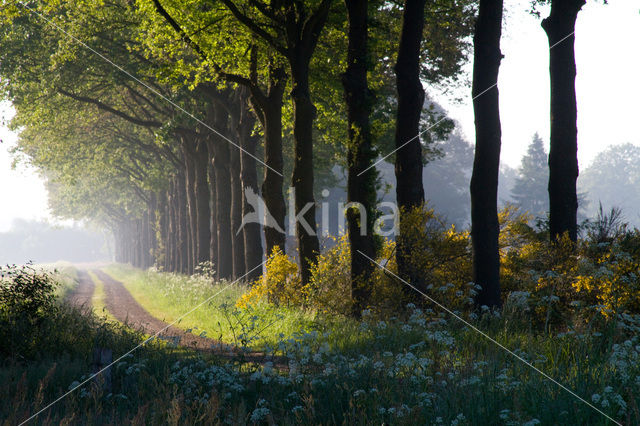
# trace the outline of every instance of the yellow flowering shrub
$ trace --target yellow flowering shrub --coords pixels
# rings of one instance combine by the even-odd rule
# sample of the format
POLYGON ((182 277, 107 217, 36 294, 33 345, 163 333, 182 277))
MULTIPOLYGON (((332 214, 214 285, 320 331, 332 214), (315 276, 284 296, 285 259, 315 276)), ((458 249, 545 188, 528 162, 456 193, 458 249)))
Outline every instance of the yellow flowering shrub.
POLYGON ((239 307, 246 307, 247 305, 256 303, 265 298, 271 302, 276 304, 293 305, 302 305, 306 300, 307 295, 302 285, 297 263, 290 258, 278 248, 272 254, 267 260, 265 269, 266 273, 254 283, 251 289, 240 298, 235 304, 239 307))
MULTIPOLYGON (((475 291, 471 285, 472 273, 470 235, 468 231, 458 231, 454 225, 448 225, 431 209, 424 207, 418 207, 409 212, 404 212, 399 237, 407 248, 405 262, 413 273, 422 280, 416 285, 440 303, 444 304, 450 308, 460 310, 471 304, 475 291)), ((416 293, 416 297, 411 301, 422 301, 423 297, 416 293)))
POLYGON ((371 278, 371 289, 370 304, 373 309, 384 316, 388 316, 402 309, 405 305, 406 294, 401 286, 398 282, 387 270, 394 274, 397 274, 397 266, 395 253, 396 247, 396 242, 389 240, 385 240, 379 253, 377 262, 386 269, 375 267, 371 278))
POLYGON ((351 282, 350 271, 351 253, 348 236, 344 235, 340 237, 331 237, 336 244, 319 255, 317 264, 313 265, 311 269, 312 279, 306 290, 310 307, 322 312, 335 312, 346 315, 350 314, 351 304, 351 282))
POLYGON ((610 250, 592 262, 583 262, 581 270, 574 283, 574 288, 587 303, 595 304, 604 316, 609 317, 616 313, 625 312, 640 313, 640 258, 622 250, 619 244, 613 244, 610 250))
MULTIPOLYGON (((312 279, 306 291, 309 307, 322 312, 350 315, 352 306, 351 293, 351 280, 350 271, 351 253, 348 236, 344 235, 340 237, 332 237, 336 244, 320 255, 317 264, 312 267, 312 279)), ((375 266, 369 281, 360 285, 369 285, 371 294, 368 307, 378 312, 396 312, 402 306, 403 294, 395 279, 385 274, 384 270, 375 266)), ((387 269, 397 274, 395 258, 395 242, 385 239, 377 261, 387 269)))

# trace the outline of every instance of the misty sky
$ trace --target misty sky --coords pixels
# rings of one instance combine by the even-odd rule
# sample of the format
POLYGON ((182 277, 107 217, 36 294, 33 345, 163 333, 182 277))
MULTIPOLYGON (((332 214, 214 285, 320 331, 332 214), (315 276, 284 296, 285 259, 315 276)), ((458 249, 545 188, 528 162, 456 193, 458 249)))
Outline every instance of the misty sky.
MULTIPOLYGON (((640 137, 637 127, 640 97, 640 81, 637 77, 640 66, 640 54, 636 46, 640 36, 640 0, 609 0, 609 5, 603 5, 601 1, 589 0, 579 15, 576 30, 579 161, 583 169, 597 154, 608 146, 628 142, 640 145, 640 137)), ((505 0, 505 23, 501 50, 505 56, 501 66, 499 82, 501 117, 503 133, 502 150, 502 161, 515 168, 536 130, 548 144, 549 110, 548 44, 538 18, 528 14, 530 0, 505 0)), ((3 126, 0 130, 0 195, 0 232, 8 229, 14 218, 43 219, 48 217, 44 186, 32 169, 22 167, 11 171, 11 159, 8 151, 17 138, 3 126)), ((467 85, 445 95, 427 88, 431 95, 448 110, 450 115, 459 122, 465 136, 473 142, 473 113, 470 101, 470 89, 467 85), (465 97, 462 104, 453 101, 457 97, 465 97)), ((10 114, 8 106, 3 103, 1 116, 6 119, 10 114)), ((468 65, 466 78, 470 80, 471 63, 468 65)), ((544 7, 541 11, 543 17, 549 13, 544 7)))

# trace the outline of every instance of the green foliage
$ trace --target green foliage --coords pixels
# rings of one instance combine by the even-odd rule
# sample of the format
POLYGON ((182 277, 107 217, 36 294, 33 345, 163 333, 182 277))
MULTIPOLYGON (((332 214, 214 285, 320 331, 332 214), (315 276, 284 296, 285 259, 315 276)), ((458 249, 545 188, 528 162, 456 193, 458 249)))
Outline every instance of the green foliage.
POLYGON ((640 280, 636 274, 640 265, 640 231, 629 230, 614 210, 608 215, 602 213, 597 220, 588 224, 588 239, 579 241, 577 245, 565 239, 551 245, 545 233, 529 226, 531 216, 519 213, 513 206, 500 213, 501 229, 501 282, 505 301, 525 300, 534 325, 549 328, 562 329, 571 323, 575 326, 588 322, 601 314, 610 317, 623 314, 640 314, 640 280))
POLYGON ((31 265, 19 266, 0 267, 0 340, 2 344, 0 348, 0 354, 6 356, 32 357, 42 352, 37 343, 40 337, 48 328, 45 323, 50 316, 56 315, 57 307, 55 303, 55 294, 57 285, 52 275, 44 271, 36 271, 31 265))

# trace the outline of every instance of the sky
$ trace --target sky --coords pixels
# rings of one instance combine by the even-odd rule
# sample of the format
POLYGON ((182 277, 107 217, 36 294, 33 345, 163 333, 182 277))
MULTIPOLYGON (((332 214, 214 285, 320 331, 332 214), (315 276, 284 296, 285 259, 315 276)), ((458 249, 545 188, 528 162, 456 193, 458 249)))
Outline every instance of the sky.
MULTIPOLYGON (((578 110, 578 154, 580 167, 584 169, 597 154, 609 146, 629 142, 640 145, 640 133, 637 126, 640 100, 640 54, 636 46, 640 36, 640 0, 610 0, 606 6, 601 0, 588 0, 577 18, 575 48, 577 69, 576 86, 578 110)), ((501 161, 516 168, 534 133, 538 132, 549 147, 549 67, 547 37, 540 25, 542 18, 548 16, 548 8, 540 8, 541 18, 528 14, 530 0, 505 0, 505 15, 501 48, 504 58, 501 63, 498 82, 502 131, 501 161)), ((475 137, 472 105, 470 101, 470 86, 452 92, 456 96, 465 96, 466 101, 460 105, 435 96, 459 123, 467 139, 473 142, 475 137)), ((472 67, 470 63, 466 70, 470 75, 472 67)))
MULTIPOLYGON (((579 15, 576 26, 576 42, 579 162, 583 170, 597 154, 609 146, 630 142, 640 146, 640 133, 638 129, 640 93, 640 80, 637 76, 640 69, 640 55, 636 46, 640 36, 640 0, 610 0, 606 6, 599 0, 588 0, 579 15)), ((502 163, 517 167, 534 133, 538 132, 548 145, 549 125, 549 96, 548 45, 545 33, 540 26, 541 19, 528 13, 530 0, 505 0, 505 16, 501 46, 504 57, 500 69, 499 83, 502 132, 502 163)), ((50 218, 44 184, 33 169, 23 166, 11 170, 12 160, 8 151, 18 138, 3 125, 0 129, 0 205, 0 232, 8 230, 14 218, 42 220, 50 218)), ((464 135, 473 143, 474 137, 474 122, 469 85, 446 93, 430 88, 426 88, 436 101, 445 107, 451 117, 457 120, 464 135), (459 96, 464 98, 462 103, 454 102, 459 96)), ((11 113, 9 104, 3 103, 0 107, 2 117, 9 118, 11 113)), ((464 69, 470 82, 471 63, 464 69)), ((548 9, 541 8, 541 17, 548 15, 548 9)))
POLYGON ((0 130, 0 171, 0 232, 9 230, 14 219, 19 218, 30 220, 44 220, 50 218, 47 203, 47 194, 43 182, 37 174, 36 170, 26 165, 19 165, 12 170, 13 159, 9 152, 10 148, 15 145, 17 138, 16 134, 8 130, 4 124, 12 115, 11 106, 3 101, 0 105, 0 115, 2 126, 0 130))

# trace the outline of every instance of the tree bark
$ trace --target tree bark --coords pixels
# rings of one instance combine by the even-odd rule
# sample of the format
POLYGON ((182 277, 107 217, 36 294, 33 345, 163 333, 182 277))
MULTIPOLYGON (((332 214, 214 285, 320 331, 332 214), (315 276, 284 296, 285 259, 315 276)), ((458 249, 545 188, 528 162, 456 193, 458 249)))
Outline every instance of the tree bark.
MULTIPOLYGON (((217 248, 217 273, 219 279, 231 279, 233 272, 232 252, 233 254, 231 224, 230 220, 231 216, 231 185, 229 165, 230 161, 229 142, 216 135, 212 135, 213 139, 212 147, 214 154, 213 165, 215 174, 216 196, 216 227, 218 247, 217 248)), ((214 108, 214 118, 215 128, 221 131, 226 132, 228 128, 228 115, 224 108, 214 108)))
POLYGON ((177 212, 176 194, 174 190, 176 177, 174 176, 170 183, 170 187, 168 191, 168 207, 169 215, 168 238, 167 249, 168 265, 167 270, 170 272, 177 272, 179 263, 178 246, 179 248, 178 239, 177 212))
POLYGON ((286 241, 285 226, 286 206, 283 194, 283 184, 282 119, 283 98, 286 81, 286 74, 282 68, 275 68, 271 66, 268 92, 265 96, 253 86, 251 103, 263 127, 264 137, 264 162, 269 167, 264 167, 264 178, 262 186, 262 195, 266 208, 264 225, 265 245, 265 253, 268 258, 276 248, 280 248, 284 254, 286 241), (272 219, 280 230, 279 230, 270 223, 272 219))
MULTIPOLYGON (((244 276, 245 272, 245 257, 244 236, 242 230, 240 229, 242 221, 243 187, 241 179, 241 173, 240 150, 232 145, 229 149, 230 163, 231 191, 231 232, 233 255, 233 279, 236 280, 244 276)), ((239 113, 239 107, 234 112, 233 127, 238 135, 239 113), (237 116, 234 115, 237 111, 237 116)))
MULTIPOLYGON (((395 72, 398 101, 395 138, 396 152, 395 170, 396 182, 396 197, 400 214, 400 232, 396 239, 396 259, 399 276, 421 289, 424 287, 423 278, 411 267, 410 257, 413 255, 410 248, 403 237, 407 227, 407 214, 424 203, 424 190, 422 180, 423 165, 419 126, 425 94, 420 78, 420 50, 423 33, 425 0, 407 0, 404 7, 402 29, 395 72)), ((409 298, 416 298, 415 294, 409 286, 402 287, 409 298)))
POLYGON ((300 272, 303 286, 311 280, 311 266, 316 263, 319 250, 319 243, 316 231, 315 210, 315 201, 313 191, 314 178, 313 161, 313 124, 316 114, 316 110, 310 98, 309 81, 309 63, 306 57, 307 52, 301 52, 293 56, 291 63, 292 85, 292 96, 294 112, 294 127, 293 131, 294 143, 294 161, 292 177, 292 183, 295 193, 295 217, 300 219, 295 221, 296 236, 298 243, 300 272))
POLYGON ((210 137, 207 140, 207 146, 209 154, 208 167, 207 169, 210 194, 210 222, 209 220, 211 238, 210 239, 210 254, 209 258, 212 263, 214 263, 214 267, 217 268, 217 252, 218 246, 216 213, 217 215, 217 198, 216 194, 215 171, 213 165, 213 160, 214 156, 213 149, 213 144, 209 142, 210 137))
POLYGON ((367 306, 370 294, 369 279, 374 267, 370 260, 376 257, 373 235, 373 221, 375 217, 376 187, 376 168, 369 168, 375 155, 372 145, 370 126, 370 118, 372 99, 367 80, 368 62, 368 0, 345 0, 347 9, 349 26, 348 35, 347 68, 342 77, 347 107, 348 141, 347 161, 348 159, 347 201, 361 204, 367 219, 362 224, 360 209, 349 208, 347 212, 348 232, 351 249, 351 288, 353 304, 352 314, 357 318, 367 306))
POLYGON ((195 263, 197 265, 210 259, 210 242, 211 238, 210 225, 210 191, 208 181, 208 173, 209 155, 207 146, 205 141, 202 137, 198 137, 196 142, 194 162, 195 172, 195 196, 197 215, 197 227, 196 238, 197 236, 195 263))
POLYGON ((188 247, 189 243, 188 234, 188 227, 186 201, 185 187, 186 188, 184 172, 180 171, 177 176, 175 188, 176 198, 176 211, 178 231, 178 253, 179 265, 178 272, 183 273, 188 273, 189 257, 189 251, 188 247))
MULTIPOLYGON (((253 208, 249 203, 247 197, 243 195, 249 190, 256 194, 259 194, 255 156, 257 144, 256 138, 251 135, 256 121, 255 117, 248 108, 247 99, 246 94, 242 99, 240 120, 238 129, 240 146, 245 150, 240 155, 240 176, 242 184, 242 218, 253 212, 253 208)), ((245 257, 245 272, 248 274, 246 280, 250 282, 254 281, 260 277, 262 270, 258 267, 262 262, 262 253, 261 224, 253 222, 251 223, 246 223, 242 231, 242 236, 244 241, 245 257)))
POLYGON ((501 0, 481 0, 474 37, 473 100, 475 118, 476 140, 474 163, 470 188, 472 224, 471 234, 473 255, 473 281, 482 287, 475 299, 477 306, 500 307, 500 262, 498 241, 499 229, 497 206, 497 200, 501 139, 501 127, 499 109, 499 94, 497 86, 499 69, 502 56, 500 49, 503 4, 501 0))
POLYGON ((575 86, 576 68, 574 47, 575 39, 574 33, 577 16, 585 2, 584 0, 552 0, 550 16, 542 21, 542 26, 548 37, 550 60, 550 105, 551 125, 549 163, 549 198, 550 238, 553 243, 566 232, 572 242, 577 241, 577 216, 578 202, 576 184, 579 172, 577 154, 577 107, 575 86))
POLYGON ((180 139, 185 165, 185 186, 187 217, 186 215, 188 226, 188 256, 187 273, 192 275, 195 262, 195 257, 197 253, 197 213, 195 189, 195 144, 192 136, 182 135, 180 139))

